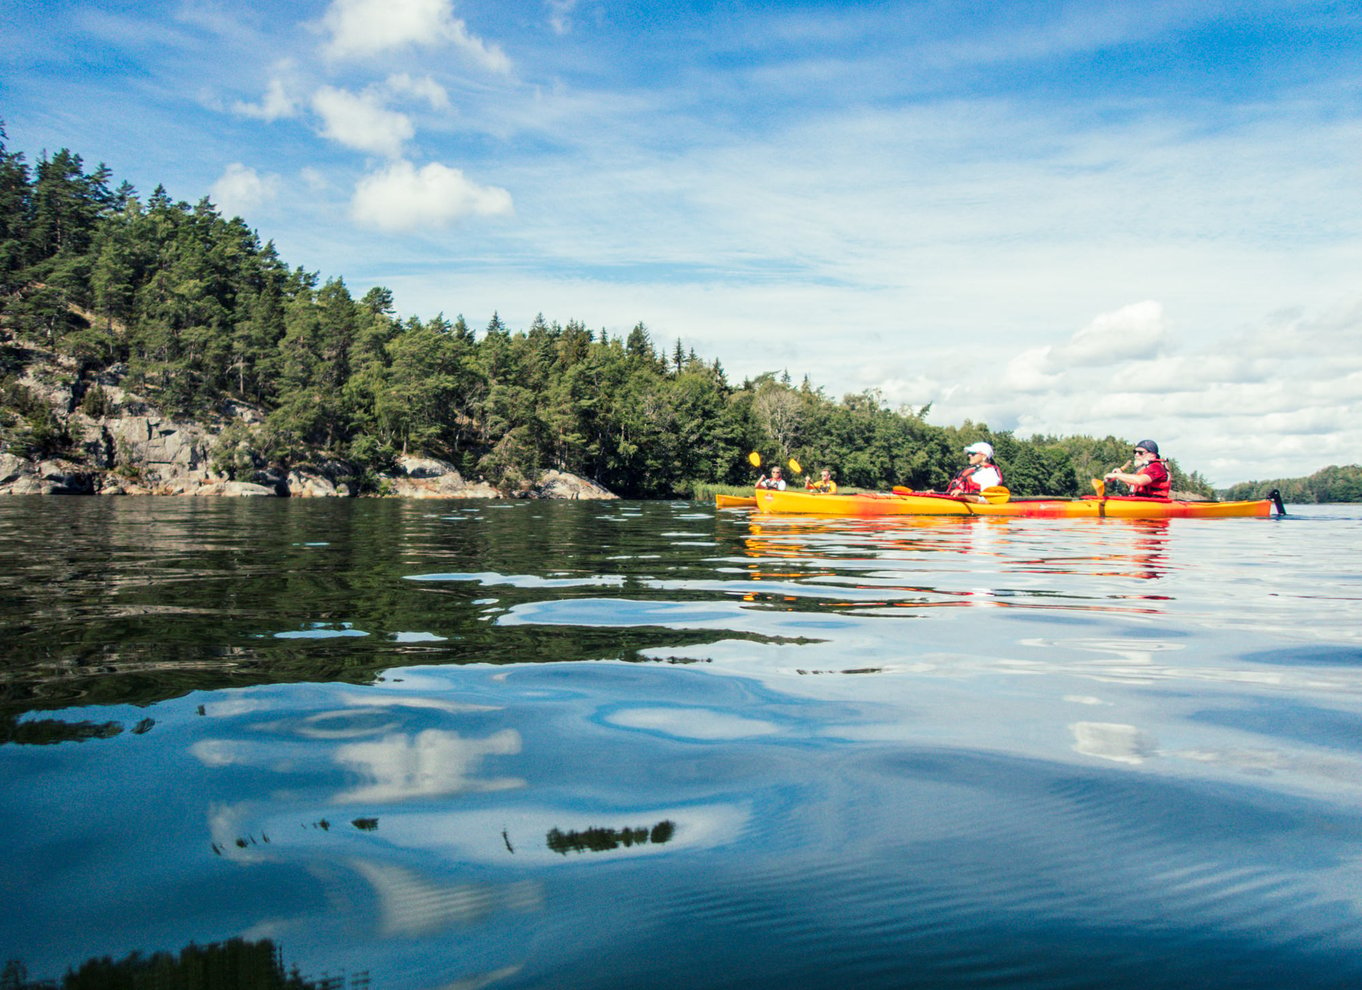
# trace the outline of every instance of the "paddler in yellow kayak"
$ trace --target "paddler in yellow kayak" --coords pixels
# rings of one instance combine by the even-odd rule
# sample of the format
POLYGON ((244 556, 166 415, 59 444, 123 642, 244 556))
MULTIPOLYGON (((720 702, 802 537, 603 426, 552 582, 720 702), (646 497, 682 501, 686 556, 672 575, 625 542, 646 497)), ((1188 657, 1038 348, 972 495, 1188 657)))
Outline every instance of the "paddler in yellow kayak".
POLYGON ((1000 468, 992 462, 994 454, 993 447, 988 442, 980 441, 963 448, 968 457, 968 464, 948 485, 946 494, 958 496, 972 496, 971 501, 984 502, 983 490, 1003 485, 1003 477, 1000 468))
POLYGON ((821 470, 820 477, 817 481, 806 475, 806 490, 817 493, 836 494, 838 490, 836 482, 832 479, 830 469, 825 467, 821 470))
POLYGON ((770 475, 763 474, 756 483, 755 487, 759 489, 773 489, 782 491, 786 489, 786 482, 783 477, 782 468, 778 465, 773 465, 770 469, 770 475))
POLYGON ((1103 479, 1107 481, 1120 481, 1130 486, 1130 494, 1137 496, 1165 499, 1170 498, 1171 482, 1167 468, 1160 458, 1158 444, 1152 440, 1141 440, 1133 449, 1133 466, 1130 472, 1115 470, 1108 472, 1103 479))

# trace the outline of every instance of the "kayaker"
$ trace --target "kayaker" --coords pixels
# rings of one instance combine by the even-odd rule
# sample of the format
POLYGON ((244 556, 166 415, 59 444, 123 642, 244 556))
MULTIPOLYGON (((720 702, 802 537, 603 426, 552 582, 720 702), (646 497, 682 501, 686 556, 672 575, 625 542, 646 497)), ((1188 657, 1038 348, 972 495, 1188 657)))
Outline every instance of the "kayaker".
POLYGON ((831 473, 829 468, 822 468, 819 479, 815 481, 810 477, 806 477, 806 489, 816 493, 837 494, 837 484, 831 477, 831 473))
POLYGON ((759 489, 765 489, 786 490, 786 483, 783 477, 781 466, 776 465, 771 468, 770 478, 763 474, 756 483, 755 487, 759 489))
POLYGON ((1154 498, 1167 499, 1171 498, 1171 481, 1168 470, 1160 458, 1158 444, 1152 440, 1142 440, 1133 447, 1133 466, 1130 472, 1115 470, 1108 472, 1104 477, 1106 481, 1120 481, 1129 485, 1131 495, 1154 498))
POLYGON ((993 447, 987 442, 979 441, 964 448, 969 464, 950 483, 946 491, 947 495, 978 495, 986 488, 1003 485, 1002 471, 992 461, 994 454, 993 447))

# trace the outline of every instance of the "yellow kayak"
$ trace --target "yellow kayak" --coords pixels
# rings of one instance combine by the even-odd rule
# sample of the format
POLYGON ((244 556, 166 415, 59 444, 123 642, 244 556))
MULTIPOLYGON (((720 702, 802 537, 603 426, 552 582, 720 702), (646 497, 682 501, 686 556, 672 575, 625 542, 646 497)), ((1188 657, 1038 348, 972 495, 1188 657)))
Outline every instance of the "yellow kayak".
POLYGON ((754 497, 733 496, 722 494, 716 494, 715 497, 716 508, 722 509, 727 508, 755 508, 758 500, 754 497))
POLYGON ((977 502, 966 498, 928 493, 870 493, 839 495, 761 489, 754 492, 757 511, 775 514, 807 514, 862 517, 897 515, 970 515, 1039 518, 1111 518, 1134 519, 1203 518, 1270 516, 1275 505, 1279 514, 1285 513, 1280 498, 1275 492, 1267 499, 1227 502, 1170 500, 1126 496, 1067 498, 1030 498, 977 502))

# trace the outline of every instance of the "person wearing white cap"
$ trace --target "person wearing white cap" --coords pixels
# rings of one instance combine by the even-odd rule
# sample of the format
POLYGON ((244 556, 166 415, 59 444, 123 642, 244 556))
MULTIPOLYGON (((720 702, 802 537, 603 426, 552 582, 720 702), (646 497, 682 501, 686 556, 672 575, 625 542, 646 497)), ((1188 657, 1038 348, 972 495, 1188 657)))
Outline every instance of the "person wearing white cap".
POLYGON ((992 461, 994 451, 990 443, 980 441, 963 448, 968 457, 968 464, 950 483, 945 493, 955 495, 978 495, 983 489, 1003 485, 1002 471, 992 461))

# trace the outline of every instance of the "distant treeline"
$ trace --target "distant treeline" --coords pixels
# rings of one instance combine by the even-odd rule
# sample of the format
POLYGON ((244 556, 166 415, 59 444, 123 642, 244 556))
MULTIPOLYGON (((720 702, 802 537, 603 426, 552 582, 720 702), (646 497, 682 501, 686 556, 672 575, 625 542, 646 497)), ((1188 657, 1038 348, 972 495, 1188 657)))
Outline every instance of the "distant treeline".
POLYGON ((1273 489, 1279 490, 1285 502, 1300 504, 1325 503, 1362 503, 1362 465, 1328 466, 1307 477, 1246 482, 1231 487, 1225 494, 1226 499, 1243 499, 1260 498, 1273 489))
MULTIPOLYGON (((107 167, 86 171, 82 158, 64 149, 29 166, 23 154, 8 151, 0 127, 0 449, 31 458, 69 454, 68 410, 53 410, 18 382, 26 369, 53 353, 66 359, 79 408, 97 418, 108 406, 105 384, 118 383, 170 414, 222 425, 213 466, 235 478, 259 468, 341 459, 370 479, 402 453, 429 455, 452 462, 464 475, 515 490, 551 467, 594 479, 623 496, 685 495, 701 484, 750 484, 755 475, 746 454, 758 450, 769 463, 796 458, 808 471, 829 465, 840 484, 870 489, 941 489, 963 464, 962 447, 978 439, 992 441, 1009 486, 1017 495, 1087 493, 1092 478, 1128 459, 1130 442, 1112 437, 1018 437, 974 423, 942 427, 926 422, 930 407, 892 409, 873 391, 832 399, 812 383, 772 372, 732 385, 718 362, 676 345, 658 348, 643 322, 622 336, 538 317, 529 328, 512 330, 496 314, 479 334, 460 318, 398 318, 390 291, 376 287, 355 300, 342 280, 290 267, 239 218, 223 219, 208 200, 174 203, 161 186, 144 200, 127 182, 113 188, 107 167), (263 413, 255 424, 224 415, 231 404, 247 404, 263 413)), ((1207 482, 1174 466, 1174 488, 1210 495, 1207 482)))

